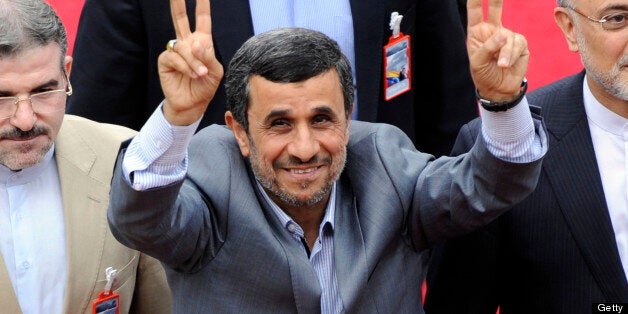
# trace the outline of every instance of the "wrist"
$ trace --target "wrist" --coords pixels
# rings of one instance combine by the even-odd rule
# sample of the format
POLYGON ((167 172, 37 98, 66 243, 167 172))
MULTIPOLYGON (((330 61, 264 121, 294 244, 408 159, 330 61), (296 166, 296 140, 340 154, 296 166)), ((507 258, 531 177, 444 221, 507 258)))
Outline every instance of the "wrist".
POLYGON ((204 110, 200 109, 197 107, 192 107, 185 110, 173 110, 172 105, 171 107, 166 99, 161 109, 166 120, 173 126, 189 126, 197 121, 203 117, 204 110))
POLYGON ((528 79, 524 78, 519 89, 519 93, 514 99, 506 101, 497 102, 485 99, 481 97, 477 89, 475 90, 476 94, 476 98, 478 102, 484 109, 489 111, 496 112, 505 111, 514 107, 519 103, 520 103, 524 96, 527 90, 527 80, 528 79))

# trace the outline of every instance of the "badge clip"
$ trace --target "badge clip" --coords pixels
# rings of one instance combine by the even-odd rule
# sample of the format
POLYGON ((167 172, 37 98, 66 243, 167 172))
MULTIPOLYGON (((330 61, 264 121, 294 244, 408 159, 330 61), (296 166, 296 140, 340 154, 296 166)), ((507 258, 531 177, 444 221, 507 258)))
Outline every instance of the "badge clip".
POLYGON ((111 291, 117 272, 117 270, 109 266, 105 271, 107 282, 106 282, 104 290, 98 295, 98 299, 93 302, 93 314, 120 314, 120 297, 118 293, 114 293, 111 291))

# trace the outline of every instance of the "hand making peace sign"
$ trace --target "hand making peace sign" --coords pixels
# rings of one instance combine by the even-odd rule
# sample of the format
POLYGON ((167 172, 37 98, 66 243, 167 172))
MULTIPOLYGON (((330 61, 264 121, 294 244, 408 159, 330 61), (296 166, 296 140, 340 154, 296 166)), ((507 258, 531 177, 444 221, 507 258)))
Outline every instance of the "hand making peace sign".
POLYGON ((184 0, 170 0, 171 13, 176 35, 176 41, 174 45, 169 44, 170 49, 163 52, 158 58, 158 69, 162 89, 166 98, 163 108, 164 115, 169 122, 174 125, 188 125, 201 118, 214 95, 224 74, 223 67, 215 57, 211 29, 210 1, 197 1, 196 8, 196 24, 195 31, 191 33, 184 0))
POLYGON ((468 22, 468 32, 467 45, 470 63, 471 74, 475 85, 482 97, 491 101, 500 102, 513 100, 520 92, 521 84, 528 67, 529 53, 526 39, 520 34, 515 33, 502 27, 501 21, 503 0, 488 0, 488 16, 484 22, 482 0, 467 0, 468 22))

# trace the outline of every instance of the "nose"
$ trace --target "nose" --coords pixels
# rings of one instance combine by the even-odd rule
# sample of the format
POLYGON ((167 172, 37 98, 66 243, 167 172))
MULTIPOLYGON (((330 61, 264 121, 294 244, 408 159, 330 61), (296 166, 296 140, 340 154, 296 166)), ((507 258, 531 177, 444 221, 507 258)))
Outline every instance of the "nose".
POLYGON ((24 99, 20 99, 16 105, 17 106, 15 114, 9 119, 12 125, 24 131, 28 131, 32 129, 37 119, 31 103, 30 99, 26 98, 24 99))
POLYGON ((294 136, 292 141, 288 147, 288 153, 293 156, 304 162, 311 160, 318 153, 320 149, 320 145, 313 131, 307 126, 300 126, 296 128, 294 136))

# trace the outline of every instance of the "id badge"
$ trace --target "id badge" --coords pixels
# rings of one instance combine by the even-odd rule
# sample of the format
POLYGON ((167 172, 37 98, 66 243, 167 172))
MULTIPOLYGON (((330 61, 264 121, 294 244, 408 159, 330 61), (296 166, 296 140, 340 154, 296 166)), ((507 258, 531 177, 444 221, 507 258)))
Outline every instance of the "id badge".
POLYGON ((410 36, 399 33, 398 37, 391 36, 387 45, 385 45, 383 50, 384 54, 384 58, 383 62, 384 66, 384 82, 385 100, 388 101, 402 94, 411 90, 411 41, 410 36))
POLYGON ((92 314, 120 314, 120 296, 118 293, 114 293, 112 290, 113 283, 117 274, 117 270, 112 267, 108 267, 105 271, 107 281, 105 285, 104 291, 100 292, 98 296, 98 299, 93 302, 92 314))
POLYGON ((93 304, 93 309, 92 314, 120 314, 120 297, 118 293, 110 293, 106 296, 104 291, 99 294, 98 298, 93 304))

